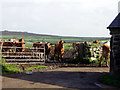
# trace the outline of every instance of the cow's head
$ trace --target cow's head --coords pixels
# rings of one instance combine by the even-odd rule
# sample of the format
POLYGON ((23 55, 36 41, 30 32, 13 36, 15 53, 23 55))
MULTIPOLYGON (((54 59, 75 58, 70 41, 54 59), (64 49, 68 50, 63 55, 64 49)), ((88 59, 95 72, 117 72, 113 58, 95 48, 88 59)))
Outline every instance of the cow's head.
POLYGON ((43 44, 41 43, 43 42, 39 41, 36 43, 40 43, 43 44))
POLYGON ((65 47, 64 46, 63 44, 67 42, 62 40, 59 42, 61 48, 65 47))
POLYGON ((50 45, 53 45, 53 43, 50 43, 50 45))
POLYGON ((46 48, 50 48, 52 46, 50 45, 54 45, 53 44, 49 42, 45 42, 45 46, 46 48))

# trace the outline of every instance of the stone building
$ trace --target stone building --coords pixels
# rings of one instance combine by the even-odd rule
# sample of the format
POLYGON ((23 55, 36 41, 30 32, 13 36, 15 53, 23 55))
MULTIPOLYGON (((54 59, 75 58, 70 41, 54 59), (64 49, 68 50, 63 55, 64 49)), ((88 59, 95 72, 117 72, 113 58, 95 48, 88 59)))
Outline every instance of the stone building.
POLYGON ((115 19, 114 18, 113 22, 106 28, 110 30, 111 40, 110 45, 111 49, 110 56, 110 71, 112 74, 116 74, 120 75, 120 12, 115 19))

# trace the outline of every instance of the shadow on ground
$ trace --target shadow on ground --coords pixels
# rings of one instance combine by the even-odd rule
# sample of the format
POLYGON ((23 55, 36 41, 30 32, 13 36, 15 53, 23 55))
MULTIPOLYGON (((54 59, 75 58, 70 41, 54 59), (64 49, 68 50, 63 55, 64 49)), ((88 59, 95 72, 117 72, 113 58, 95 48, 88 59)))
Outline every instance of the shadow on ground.
MULTIPOLYGON (((100 82, 98 80, 100 76, 107 74, 109 73, 107 72, 90 72, 78 71, 74 71, 74 69, 71 71, 68 70, 72 68, 68 68, 67 67, 68 71, 64 71, 64 67, 63 70, 59 71, 49 70, 50 71, 37 72, 33 72, 33 74, 32 75, 28 75, 24 73, 16 74, 18 73, 4 76, 5 77, 13 78, 19 80, 32 81, 33 83, 31 84, 40 83, 45 84, 54 85, 59 87, 68 88, 97 88, 99 87, 95 85, 96 82, 100 82)), ((6 81, 5 84, 10 84, 6 82, 8 81, 6 81)), ((20 82, 23 83, 25 82, 23 81, 20 82)), ((21 83, 17 83, 16 85, 19 84, 21 83)), ((45 89, 48 86, 46 85, 45 89)), ((35 88, 39 88, 41 87, 37 87, 35 88)), ((12 81, 11 82, 12 84, 12 81)), ((3 83, 4 85, 4 82, 3 83)))

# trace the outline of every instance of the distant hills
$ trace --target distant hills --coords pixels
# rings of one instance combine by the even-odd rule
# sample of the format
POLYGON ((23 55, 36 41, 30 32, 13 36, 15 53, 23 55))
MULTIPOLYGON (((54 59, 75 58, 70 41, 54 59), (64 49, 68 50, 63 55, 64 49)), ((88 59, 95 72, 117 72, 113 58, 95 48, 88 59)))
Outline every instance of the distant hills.
POLYGON ((48 36, 57 37, 59 36, 51 35, 38 34, 25 32, 12 31, 8 31, 4 30, 6 31, 0 31, 1 34, 4 35, 18 35, 27 36, 25 35, 30 36, 48 36))
POLYGON ((111 38, 107 37, 109 38, 105 37, 74 37, 70 36, 72 37, 68 36, 62 36, 52 35, 38 34, 25 32, 11 31, 0 31, 0 34, 2 34, 1 38, 2 36, 2 39, 8 40, 7 39, 11 38, 15 38, 19 39, 20 38, 24 38, 26 42, 33 42, 42 41, 46 41, 50 42, 55 43, 60 40, 62 39, 63 40, 69 42, 78 42, 85 41, 100 40, 108 40, 111 38))

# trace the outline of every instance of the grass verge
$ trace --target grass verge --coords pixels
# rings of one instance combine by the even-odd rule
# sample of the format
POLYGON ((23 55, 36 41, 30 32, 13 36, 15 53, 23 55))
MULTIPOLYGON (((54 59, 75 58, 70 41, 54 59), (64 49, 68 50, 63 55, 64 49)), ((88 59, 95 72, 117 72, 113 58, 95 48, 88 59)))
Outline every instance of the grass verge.
POLYGON ((35 69, 46 68, 49 66, 45 66, 41 65, 39 66, 32 67, 28 67, 24 70, 26 71, 30 71, 35 69))
MULTIPOLYGON (((14 64, 7 64, 5 63, 5 59, 2 59, 2 63, 1 61, 0 66, 2 69, 1 68, 2 72, 1 70, 0 75, 6 75, 11 74, 17 72, 22 72, 23 71, 21 67, 20 65, 14 64)), ((22 66, 26 69, 24 71, 31 71, 35 69, 46 68, 49 66, 37 65, 24 65, 22 66)))
POLYGON ((21 72, 21 69, 18 68, 18 65, 7 64, 3 64, 5 65, 2 65, 2 75, 6 75, 11 74, 17 72, 21 72))
POLYGON ((120 87, 120 76, 110 75, 104 75, 106 76, 102 76, 99 80, 100 82, 105 84, 117 87, 120 87))

